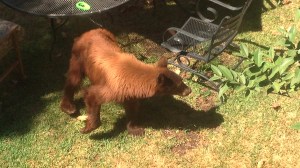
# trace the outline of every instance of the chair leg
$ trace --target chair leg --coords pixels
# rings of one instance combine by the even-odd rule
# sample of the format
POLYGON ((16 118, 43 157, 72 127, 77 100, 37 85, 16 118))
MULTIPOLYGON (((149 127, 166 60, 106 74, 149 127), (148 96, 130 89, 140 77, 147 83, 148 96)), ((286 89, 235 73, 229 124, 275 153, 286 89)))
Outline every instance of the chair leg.
POLYGON ((168 60, 168 63, 173 65, 187 72, 189 72, 193 74, 194 75, 198 76, 200 78, 196 81, 199 82, 207 87, 208 87, 216 91, 220 90, 219 89, 220 84, 212 81, 210 81, 210 77, 201 72, 197 71, 194 69, 196 65, 199 61, 199 60, 192 64, 191 64, 190 60, 187 56, 181 55, 182 56, 178 55, 176 57, 172 59, 172 58, 168 60), (179 59, 184 58, 188 63, 186 64, 184 63, 179 59), (207 82, 203 82, 203 80, 205 81, 207 82))
POLYGON ((3 74, 1 74, 0 81, 0 84, 14 69, 18 66, 19 62, 17 61, 15 62, 11 65, 10 65, 8 69, 7 68, 3 74))
POLYGON ((18 40, 17 39, 15 32, 14 32, 12 36, 14 48, 16 53, 17 61, 18 66, 23 80, 24 78, 25 80, 26 76, 24 70, 23 64, 22 62, 20 49, 18 40))
POLYGON ((52 56, 56 41, 57 41, 57 34, 56 34, 58 29, 64 26, 64 25, 68 20, 69 19, 65 19, 63 22, 56 25, 55 20, 54 18, 50 18, 50 22, 52 33, 53 38, 52 41, 49 54, 49 59, 51 62, 53 57, 52 56))
POLYGON ((166 1, 164 0, 154 0, 152 1, 154 10, 153 11, 153 15, 156 15, 157 13, 159 3, 160 3, 165 6, 166 6, 166 1), (163 2, 158 2, 161 1, 163 2))
POLYGON ((240 66, 245 59, 246 58, 240 58, 236 65, 234 65, 232 69, 235 70, 240 66))
POLYGON ((235 49, 239 49, 240 48, 239 45, 233 42, 229 45, 235 49))

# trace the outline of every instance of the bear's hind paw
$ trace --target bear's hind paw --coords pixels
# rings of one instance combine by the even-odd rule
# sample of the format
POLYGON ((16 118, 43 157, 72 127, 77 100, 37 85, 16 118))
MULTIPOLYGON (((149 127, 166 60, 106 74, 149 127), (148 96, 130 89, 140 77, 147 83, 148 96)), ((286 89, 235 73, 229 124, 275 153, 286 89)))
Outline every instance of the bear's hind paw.
POLYGON ((98 128, 100 126, 100 122, 99 124, 96 124, 92 125, 88 124, 88 121, 86 121, 87 123, 85 127, 80 130, 81 133, 83 134, 87 134, 98 128))
POLYGON ((98 128, 89 128, 85 127, 83 128, 79 131, 83 134, 87 134, 91 132, 96 129, 98 128))
POLYGON ((60 106, 62 111, 67 114, 70 115, 75 114, 76 113, 76 109, 74 105, 62 102, 60 106))

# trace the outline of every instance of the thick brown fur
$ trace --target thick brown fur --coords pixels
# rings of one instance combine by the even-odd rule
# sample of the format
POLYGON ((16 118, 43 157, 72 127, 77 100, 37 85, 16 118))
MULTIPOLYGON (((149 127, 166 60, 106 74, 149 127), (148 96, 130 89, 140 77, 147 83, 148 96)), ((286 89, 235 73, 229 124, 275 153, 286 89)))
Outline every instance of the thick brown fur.
POLYGON ((100 109, 102 104, 109 102, 115 102, 123 104, 128 119, 127 128, 130 134, 138 135, 143 134, 144 130, 136 126, 138 109, 139 103, 139 99, 152 97, 158 95, 178 95, 185 96, 192 92, 190 88, 184 84, 179 76, 167 68, 167 60, 163 57, 155 64, 146 64, 136 59, 134 55, 123 52, 117 43, 115 38, 112 33, 104 29, 94 29, 85 33, 75 40, 73 45, 71 58, 65 86, 63 98, 61 104, 61 109, 66 113, 71 115, 76 112, 74 101, 74 94, 79 88, 83 77, 87 76, 90 81, 91 85, 84 90, 84 99, 87 110, 87 118, 85 127, 80 131, 83 133, 89 133, 100 126, 100 109))

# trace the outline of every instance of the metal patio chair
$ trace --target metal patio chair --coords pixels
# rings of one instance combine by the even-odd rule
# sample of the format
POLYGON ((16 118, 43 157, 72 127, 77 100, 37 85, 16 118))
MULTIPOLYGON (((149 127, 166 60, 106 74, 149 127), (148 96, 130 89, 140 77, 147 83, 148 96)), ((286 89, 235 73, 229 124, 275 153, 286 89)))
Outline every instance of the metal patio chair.
MULTIPOLYGON (((252 1, 253 0, 247 0, 241 7, 235 7, 218 0, 206 0, 206 3, 201 4, 211 4, 205 8, 207 9, 205 14, 209 13, 213 15, 207 17, 200 11, 196 11, 199 18, 193 17, 189 17, 188 19, 181 28, 171 27, 166 30, 163 36, 163 41, 161 46, 177 54, 176 56, 169 59, 169 63, 198 76, 210 83, 214 89, 218 90, 218 85, 208 80, 210 77, 205 74, 207 72, 202 72, 194 66, 201 62, 205 63, 209 62, 218 56, 230 45, 237 34, 245 13, 252 1), (224 8, 228 11, 228 15, 220 16, 220 14, 225 11, 219 12, 215 9, 220 9, 220 7, 224 8), (221 21, 218 23, 212 23, 218 20, 221 21)), ((199 0, 197 5, 201 2, 203 1, 199 0)), ((240 61, 237 66, 241 63, 240 61)), ((197 6, 197 8, 201 9, 197 6)))

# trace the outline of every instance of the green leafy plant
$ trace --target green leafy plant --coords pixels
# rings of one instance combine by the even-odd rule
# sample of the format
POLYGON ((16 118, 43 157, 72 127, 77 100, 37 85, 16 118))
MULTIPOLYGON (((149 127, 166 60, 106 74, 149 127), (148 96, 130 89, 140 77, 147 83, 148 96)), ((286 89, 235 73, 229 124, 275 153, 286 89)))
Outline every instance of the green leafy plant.
POLYGON ((291 128, 295 129, 296 130, 300 130, 300 122, 297 123, 291 126, 291 128))
POLYGON ((276 44, 280 47, 276 50, 271 46, 268 51, 262 51, 257 48, 254 52, 250 53, 246 45, 242 44, 238 56, 244 59, 243 64, 244 69, 240 72, 226 67, 222 65, 215 66, 211 64, 211 68, 215 75, 210 79, 213 81, 217 81, 221 83, 219 90, 219 98, 224 99, 226 95, 225 94, 230 88, 239 91, 244 91, 247 97, 256 91, 260 91, 262 87, 267 87, 267 91, 282 94, 287 94, 298 89, 300 85, 300 70, 299 66, 300 54, 300 42, 297 38, 297 23, 300 18, 300 9, 298 9, 296 13, 295 24, 286 30, 282 28, 278 29, 281 33, 281 40, 276 44))

